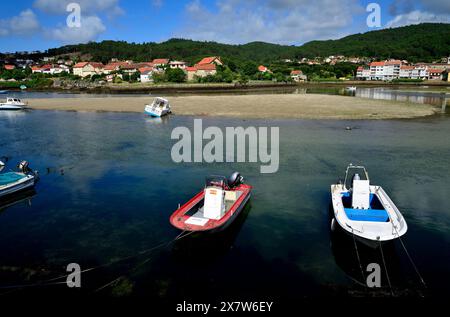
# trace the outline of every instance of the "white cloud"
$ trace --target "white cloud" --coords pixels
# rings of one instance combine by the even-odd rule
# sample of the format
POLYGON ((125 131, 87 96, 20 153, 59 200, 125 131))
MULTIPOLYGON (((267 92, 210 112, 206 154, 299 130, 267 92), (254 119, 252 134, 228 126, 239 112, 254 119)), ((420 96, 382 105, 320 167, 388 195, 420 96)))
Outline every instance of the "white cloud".
POLYGON ((28 9, 23 11, 17 16, 12 17, 8 19, 4 19, 0 20, 0 36, 15 35, 19 35, 24 36, 31 35, 37 31, 41 28, 36 16, 32 10, 28 9))
POLYGON ((253 41, 262 41, 286 44, 299 44, 310 40, 335 38, 346 33, 350 33, 349 28, 352 23, 352 16, 356 13, 364 12, 364 8, 359 5, 357 0, 318 0, 314 1, 304 0, 223 0, 216 2, 216 10, 211 10, 202 5, 201 0, 195 0, 186 5, 186 23, 175 36, 179 37, 192 38, 198 40, 211 40, 228 43, 245 43, 253 41))
POLYGON ((438 22, 446 23, 450 23, 450 16, 443 14, 437 14, 428 12, 424 12, 417 10, 404 14, 400 14, 396 16, 386 24, 386 27, 390 28, 394 27, 398 27, 407 25, 431 22, 435 23, 438 22))
POLYGON ((99 34, 103 33, 106 29, 102 22, 100 18, 96 16, 86 16, 88 17, 81 16, 81 28, 73 27, 71 28, 67 26, 51 29, 46 30, 46 35, 51 38, 62 42, 66 44, 83 43, 94 40, 98 37, 99 34))
POLYGON ((68 3, 78 3, 81 8, 81 15, 85 14, 90 15, 101 12, 106 15, 111 16, 117 15, 123 13, 123 9, 119 5, 119 0, 36 0, 33 5, 36 8, 46 13, 51 14, 65 14, 68 3))

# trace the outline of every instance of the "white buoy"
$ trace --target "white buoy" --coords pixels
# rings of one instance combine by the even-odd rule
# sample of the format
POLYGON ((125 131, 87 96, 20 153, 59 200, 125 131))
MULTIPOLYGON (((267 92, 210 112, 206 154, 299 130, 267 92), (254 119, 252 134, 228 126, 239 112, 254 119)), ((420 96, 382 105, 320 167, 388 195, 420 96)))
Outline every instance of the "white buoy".
POLYGON ((1 160, 0 162, 0 166, 5 166, 5 165, 1 160))

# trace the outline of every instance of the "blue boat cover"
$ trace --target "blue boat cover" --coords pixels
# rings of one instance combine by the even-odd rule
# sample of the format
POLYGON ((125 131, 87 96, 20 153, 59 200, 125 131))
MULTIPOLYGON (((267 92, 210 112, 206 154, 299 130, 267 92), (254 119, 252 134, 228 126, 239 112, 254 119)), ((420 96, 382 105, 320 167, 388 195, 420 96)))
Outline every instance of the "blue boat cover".
POLYGON ((21 179, 25 177, 27 177, 22 174, 11 172, 6 173, 0 174, 0 186, 6 185, 9 184, 16 182, 21 179))
POLYGON ((388 213, 384 210, 376 209, 362 209, 344 208, 345 211, 347 216, 350 220, 359 221, 364 221, 383 222, 387 222, 389 219, 388 213))

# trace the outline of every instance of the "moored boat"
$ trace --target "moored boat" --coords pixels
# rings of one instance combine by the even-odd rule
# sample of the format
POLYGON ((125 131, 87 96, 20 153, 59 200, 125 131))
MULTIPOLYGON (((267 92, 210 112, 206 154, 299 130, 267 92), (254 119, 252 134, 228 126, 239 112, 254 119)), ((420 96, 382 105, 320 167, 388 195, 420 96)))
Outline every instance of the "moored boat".
POLYGON ((371 246, 375 246, 380 242, 392 240, 400 237, 407 232, 407 225, 403 216, 390 198, 381 186, 371 185, 367 171, 363 166, 355 166, 351 164, 347 167, 344 183, 335 184, 331 185, 331 192, 334 217, 331 224, 333 228, 337 222, 342 229, 358 238, 363 242, 371 246))
POLYGON ((171 224, 177 228, 184 231, 219 231, 225 229, 234 221, 250 199, 252 187, 243 183, 243 178, 238 172, 234 172, 228 179, 222 176, 213 176, 207 177, 205 188, 186 203, 180 207, 171 215, 170 220, 171 224))
POLYGON ((350 91, 356 91, 357 87, 355 86, 349 86, 345 88, 347 89, 345 90, 350 91))
POLYGON ((146 104, 144 112, 147 114, 153 117, 161 117, 170 113, 171 113, 171 109, 170 104, 168 100, 160 97, 156 97, 151 104, 146 104))
POLYGON ((27 108, 27 104, 18 98, 8 97, 7 96, 6 102, 0 102, 0 110, 21 110, 27 108))
POLYGON ((38 176, 37 172, 33 171, 29 168, 28 162, 22 161, 19 165, 19 172, 8 172, 0 174, 0 197, 12 194, 27 189, 32 188, 38 180, 38 176))

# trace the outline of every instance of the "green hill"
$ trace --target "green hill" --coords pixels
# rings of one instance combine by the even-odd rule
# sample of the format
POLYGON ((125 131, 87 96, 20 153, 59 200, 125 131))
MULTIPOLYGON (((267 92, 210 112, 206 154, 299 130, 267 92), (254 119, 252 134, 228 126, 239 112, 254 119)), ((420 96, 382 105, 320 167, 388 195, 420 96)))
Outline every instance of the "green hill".
POLYGON ((160 57, 166 57, 185 60, 192 63, 207 55, 220 55, 226 61, 233 63, 240 63, 246 61, 253 61, 259 63, 265 63, 286 58, 295 58, 337 55, 374 57, 380 59, 390 58, 407 59, 411 61, 431 61, 450 55, 450 24, 425 23, 397 28, 379 30, 348 36, 337 40, 315 41, 309 42, 301 46, 291 46, 279 45, 261 42, 254 42, 243 45, 231 45, 212 42, 207 42, 179 39, 173 39, 160 43, 128 43, 124 41, 111 41, 93 42, 85 44, 69 45, 54 49, 50 49, 48 53, 52 55, 71 54, 75 53, 83 55, 88 55, 94 60, 106 62, 112 58, 127 59, 142 61, 160 57))

